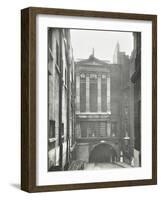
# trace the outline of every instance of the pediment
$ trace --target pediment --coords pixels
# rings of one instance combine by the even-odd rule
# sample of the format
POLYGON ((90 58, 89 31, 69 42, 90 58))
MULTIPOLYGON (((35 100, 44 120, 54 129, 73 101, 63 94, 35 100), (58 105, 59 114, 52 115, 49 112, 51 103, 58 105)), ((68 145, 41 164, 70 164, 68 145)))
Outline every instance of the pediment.
POLYGON ((103 61, 98 59, 92 55, 87 59, 84 59, 76 63, 79 65, 96 66, 103 66, 108 65, 108 62, 103 61))

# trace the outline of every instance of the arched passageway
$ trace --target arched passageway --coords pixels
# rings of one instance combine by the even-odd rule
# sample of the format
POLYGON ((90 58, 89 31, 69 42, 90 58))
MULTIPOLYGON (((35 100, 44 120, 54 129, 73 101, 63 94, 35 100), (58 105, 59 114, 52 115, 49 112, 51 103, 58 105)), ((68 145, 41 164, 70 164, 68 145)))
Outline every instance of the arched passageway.
POLYGON ((108 144, 104 143, 105 144, 100 144, 94 147, 94 148, 91 152, 89 158, 89 162, 92 163, 108 163, 116 161, 116 156, 117 158, 116 152, 112 146, 108 144))

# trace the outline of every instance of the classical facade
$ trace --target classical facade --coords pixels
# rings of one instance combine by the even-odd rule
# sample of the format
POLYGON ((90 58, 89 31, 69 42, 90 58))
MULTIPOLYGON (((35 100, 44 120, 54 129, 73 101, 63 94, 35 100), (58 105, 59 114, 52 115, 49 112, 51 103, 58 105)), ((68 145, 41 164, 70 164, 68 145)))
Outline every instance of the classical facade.
POLYGON ((59 170, 63 170, 67 169, 70 161, 70 153, 75 141, 74 137, 74 133, 75 105, 74 98, 75 100, 74 85, 74 62, 72 48, 70 38, 70 31, 67 29, 63 29, 49 28, 48 31, 48 170, 50 171, 59 170))
POLYGON ((100 60, 95 57, 94 53, 87 59, 81 60, 75 64, 76 84, 76 125, 77 159, 82 160, 88 162, 103 162, 120 161, 120 157, 123 139, 126 136, 122 134, 121 127, 121 105, 122 101, 121 80, 120 74, 121 72, 121 66, 118 64, 109 64, 108 62, 100 60))

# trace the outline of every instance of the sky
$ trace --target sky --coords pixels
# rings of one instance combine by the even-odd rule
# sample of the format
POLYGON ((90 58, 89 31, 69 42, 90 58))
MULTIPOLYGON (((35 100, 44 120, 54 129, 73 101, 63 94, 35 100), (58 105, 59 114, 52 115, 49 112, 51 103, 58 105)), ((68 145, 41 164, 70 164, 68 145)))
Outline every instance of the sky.
POLYGON ((92 52, 92 51, 94 47, 94 53, 96 58, 104 60, 109 60, 112 64, 113 60, 113 56, 114 52, 117 42, 119 42, 120 46, 120 51, 124 51, 126 54, 130 56, 133 48, 133 39, 132 32, 128 32, 108 31, 86 30, 72 29, 71 29, 71 39, 73 50, 74 58, 75 60, 80 59, 87 59, 92 52))

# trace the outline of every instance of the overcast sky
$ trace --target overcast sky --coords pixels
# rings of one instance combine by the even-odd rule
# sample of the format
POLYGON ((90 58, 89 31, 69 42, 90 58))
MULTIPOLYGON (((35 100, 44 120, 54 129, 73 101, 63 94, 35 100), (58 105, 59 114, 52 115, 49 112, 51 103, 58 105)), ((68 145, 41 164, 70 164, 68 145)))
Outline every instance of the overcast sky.
POLYGON ((108 60, 113 63, 113 56, 114 52, 117 42, 119 42, 120 46, 120 50, 126 52, 127 55, 131 55, 131 52, 133 48, 133 39, 132 32, 126 32, 106 31, 86 30, 81 30, 71 29, 71 36, 73 51, 75 60, 76 59, 80 58, 84 59, 88 58, 92 51, 93 47, 95 52, 95 56, 99 59, 108 60))

